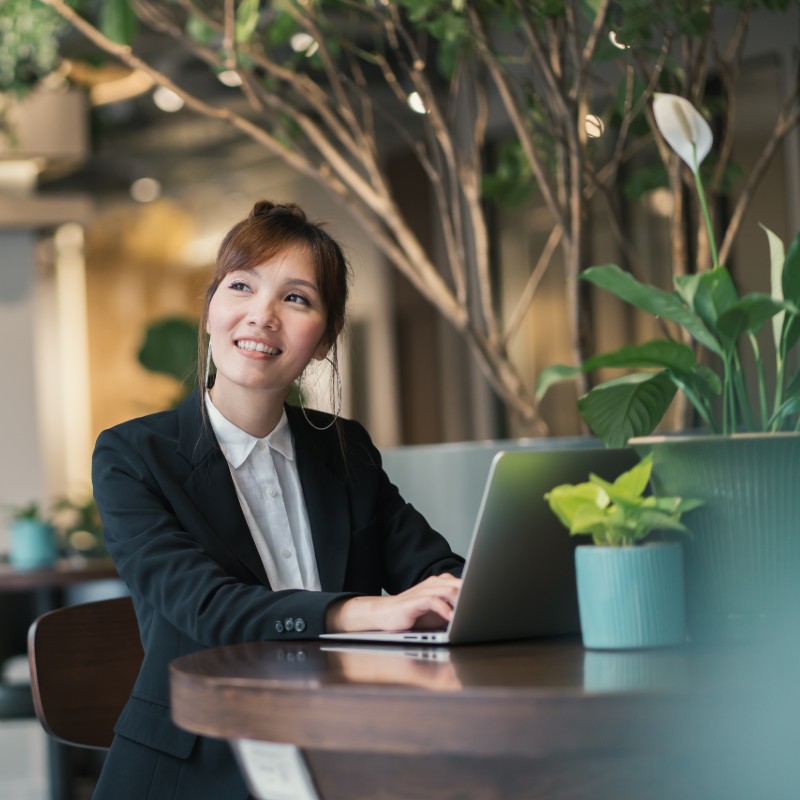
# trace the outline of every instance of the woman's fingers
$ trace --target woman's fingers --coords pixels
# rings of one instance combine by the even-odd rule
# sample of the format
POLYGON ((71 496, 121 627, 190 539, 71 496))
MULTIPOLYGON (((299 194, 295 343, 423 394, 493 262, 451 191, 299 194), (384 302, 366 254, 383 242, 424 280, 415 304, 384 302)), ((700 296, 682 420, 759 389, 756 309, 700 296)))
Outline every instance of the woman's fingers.
POLYGON ((338 602, 329 608, 326 627, 328 631, 384 630, 388 631, 409 629, 415 627, 440 627, 448 622, 451 618, 461 585, 461 580, 449 574, 431 577, 397 595, 381 597, 363 596, 338 602))

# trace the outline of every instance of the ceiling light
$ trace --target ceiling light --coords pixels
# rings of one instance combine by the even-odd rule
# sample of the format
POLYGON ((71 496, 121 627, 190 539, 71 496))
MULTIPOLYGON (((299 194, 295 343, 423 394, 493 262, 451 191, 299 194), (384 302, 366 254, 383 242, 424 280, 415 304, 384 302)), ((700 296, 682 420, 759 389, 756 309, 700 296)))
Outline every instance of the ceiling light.
POLYGON ((240 75, 236 70, 230 69, 219 72, 217 75, 218 80, 224 85, 230 87, 237 87, 242 85, 242 79, 240 75))
POLYGON ((410 109, 416 113, 421 114, 427 114, 427 109, 422 98, 418 92, 414 91, 407 95, 407 103, 410 109))
POLYGON ((184 105, 183 99, 174 91, 164 86, 159 86, 154 91, 152 96, 154 104, 161 110, 170 113, 179 111, 184 105))
POLYGON ((129 191, 133 200, 140 203, 148 203, 154 201, 160 197, 162 189, 160 182, 153 178, 147 177, 135 180, 131 185, 129 191))
POLYGON ((309 33, 301 32, 293 35, 290 40, 290 45, 293 51, 297 53, 304 53, 307 58, 316 53, 319 47, 318 42, 309 33))
POLYGON ((629 49, 630 45, 624 43, 619 40, 616 31, 610 30, 608 36, 609 40, 613 46, 619 49, 629 49))
POLYGON ((588 114, 585 118, 585 129, 586 133, 589 138, 598 138, 602 136, 604 132, 604 123, 601 118, 593 114, 588 114))

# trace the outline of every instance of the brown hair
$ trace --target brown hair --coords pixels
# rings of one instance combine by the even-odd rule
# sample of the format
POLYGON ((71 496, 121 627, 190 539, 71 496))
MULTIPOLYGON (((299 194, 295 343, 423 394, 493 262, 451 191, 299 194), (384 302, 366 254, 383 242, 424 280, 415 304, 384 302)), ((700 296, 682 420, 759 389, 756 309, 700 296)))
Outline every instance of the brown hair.
POLYGON ((248 217, 233 226, 223 240, 218 251, 214 273, 205 294, 204 306, 199 325, 198 348, 198 373, 201 389, 205 386, 205 366, 207 354, 206 329, 210 302, 220 284, 229 273, 236 270, 253 268, 294 247, 305 248, 310 255, 315 268, 317 284, 327 317, 325 336, 332 349, 331 358, 337 368, 337 338, 344 325, 349 283, 349 267, 340 245, 318 222, 310 221, 300 206, 292 203, 281 204, 268 201, 260 201, 255 204, 248 217))

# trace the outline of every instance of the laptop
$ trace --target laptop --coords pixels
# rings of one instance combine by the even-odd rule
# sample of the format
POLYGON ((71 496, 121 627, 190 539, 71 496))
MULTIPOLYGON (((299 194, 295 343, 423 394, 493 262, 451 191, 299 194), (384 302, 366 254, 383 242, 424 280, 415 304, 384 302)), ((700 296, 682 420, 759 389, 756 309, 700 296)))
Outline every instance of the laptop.
POLYGON ((580 632, 574 562, 574 546, 590 541, 586 536, 571 537, 550 509, 543 495, 558 484, 586 482, 591 472, 611 481, 638 462, 638 458, 631 448, 607 449, 598 446, 586 449, 547 451, 500 451, 492 461, 463 571, 463 581, 452 618, 445 630, 371 631, 321 634, 323 639, 429 645, 453 645, 552 636, 574 635, 580 632))

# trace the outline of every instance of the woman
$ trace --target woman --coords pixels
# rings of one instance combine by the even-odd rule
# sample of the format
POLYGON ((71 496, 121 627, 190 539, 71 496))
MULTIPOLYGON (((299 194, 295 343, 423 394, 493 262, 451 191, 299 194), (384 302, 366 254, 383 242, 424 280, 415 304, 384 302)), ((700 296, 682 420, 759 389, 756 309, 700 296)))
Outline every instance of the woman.
POLYGON ((344 325, 349 270, 339 245, 296 206, 260 202, 223 240, 204 306, 200 352, 200 364, 206 363, 204 386, 175 409, 133 420, 101 433, 93 457, 93 487, 103 521, 107 547, 133 598, 145 653, 141 671, 122 715, 94 797, 100 800, 245 799, 248 793, 228 744, 179 730, 169 719, 168 665, 174 658, 201 648, 268 639, 314 638, 324 631, 387 630, 443 624, 449 620, 458 591, 463 561, 401 496, 382 470, 379 454, 362 426, 335 416, 283 405, 288 391, 312 360, 328 359, 336 366, 336 340, 344 325))

